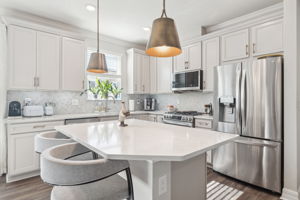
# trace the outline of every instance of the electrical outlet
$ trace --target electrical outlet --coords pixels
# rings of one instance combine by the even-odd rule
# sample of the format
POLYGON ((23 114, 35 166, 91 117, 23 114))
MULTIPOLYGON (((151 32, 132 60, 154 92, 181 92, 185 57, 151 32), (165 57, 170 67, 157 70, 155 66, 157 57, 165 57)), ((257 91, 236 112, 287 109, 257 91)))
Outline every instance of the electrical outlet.
POLYGON ((72 99, 72 105, 74 106, 78 106, 79 104, 79 100, 77 99, 72 99))
POLYGON ((167 175, 164 175, 160 177, 159 180, 158 187, 159 187, 158 191, 159 195, 160 196, 166 193, 167 191, 167 186, 168 188, 167 183, 167 175))

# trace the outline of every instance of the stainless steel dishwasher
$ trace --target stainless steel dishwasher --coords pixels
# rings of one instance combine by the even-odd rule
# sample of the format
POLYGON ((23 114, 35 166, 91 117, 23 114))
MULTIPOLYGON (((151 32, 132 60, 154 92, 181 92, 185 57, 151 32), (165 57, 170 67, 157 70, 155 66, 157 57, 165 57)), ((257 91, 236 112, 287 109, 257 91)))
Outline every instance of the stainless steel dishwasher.
POLYGON ((82 123, 88 123, 95 122, 99 122, 101 121, 99 117, 92 117, 88 118, 83 118, 69 119, 65 119, 65 125, 75 124, 82 123))

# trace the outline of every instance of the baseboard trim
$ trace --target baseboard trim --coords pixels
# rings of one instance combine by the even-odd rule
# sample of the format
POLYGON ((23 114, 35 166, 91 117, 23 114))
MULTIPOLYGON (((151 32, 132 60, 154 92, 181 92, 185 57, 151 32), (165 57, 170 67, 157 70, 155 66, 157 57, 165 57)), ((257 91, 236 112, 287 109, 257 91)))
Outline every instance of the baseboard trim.
POLYGON ((281 195, 280 199, 285 200, 300 200, 299 192, 295 191, 285 188, 283 188, 282 197, 281 195))

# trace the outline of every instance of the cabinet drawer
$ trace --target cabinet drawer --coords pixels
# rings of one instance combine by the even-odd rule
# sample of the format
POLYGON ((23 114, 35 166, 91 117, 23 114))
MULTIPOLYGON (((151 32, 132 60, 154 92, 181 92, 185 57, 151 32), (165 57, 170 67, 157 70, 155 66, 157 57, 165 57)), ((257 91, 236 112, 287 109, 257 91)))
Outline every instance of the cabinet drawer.
POLYGON ((195 122, 195 127, 198 128, 206 128, 211 129, 212 127, 212 121, 210 120, 196 119, 195 122))
POLYGON ((22 124, 8 125, 8 134, 13 134, 31 132, 37 132, 42 131, 53 130, 55 126, 64 125, 64 121, 53 121, 49 122, 44 122, 32 123, 22 124))

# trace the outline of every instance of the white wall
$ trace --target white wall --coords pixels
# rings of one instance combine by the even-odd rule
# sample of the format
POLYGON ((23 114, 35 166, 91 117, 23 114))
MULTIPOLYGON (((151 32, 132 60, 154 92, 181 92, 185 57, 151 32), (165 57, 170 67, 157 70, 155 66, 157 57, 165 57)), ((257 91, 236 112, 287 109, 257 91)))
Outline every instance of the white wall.
POLYGON ((300 130, 300 86, 300 82, 299 78, 300 72, 299 68, 300 60, 300 4, 299 0, 284 0, 284 28, 285 32, 284 41, 285 47, 284 82, 284 188, 282 198, 288 200, 299 200, 300 198, 299 194, 300 178, 300 136, 298 133, 300 130))

